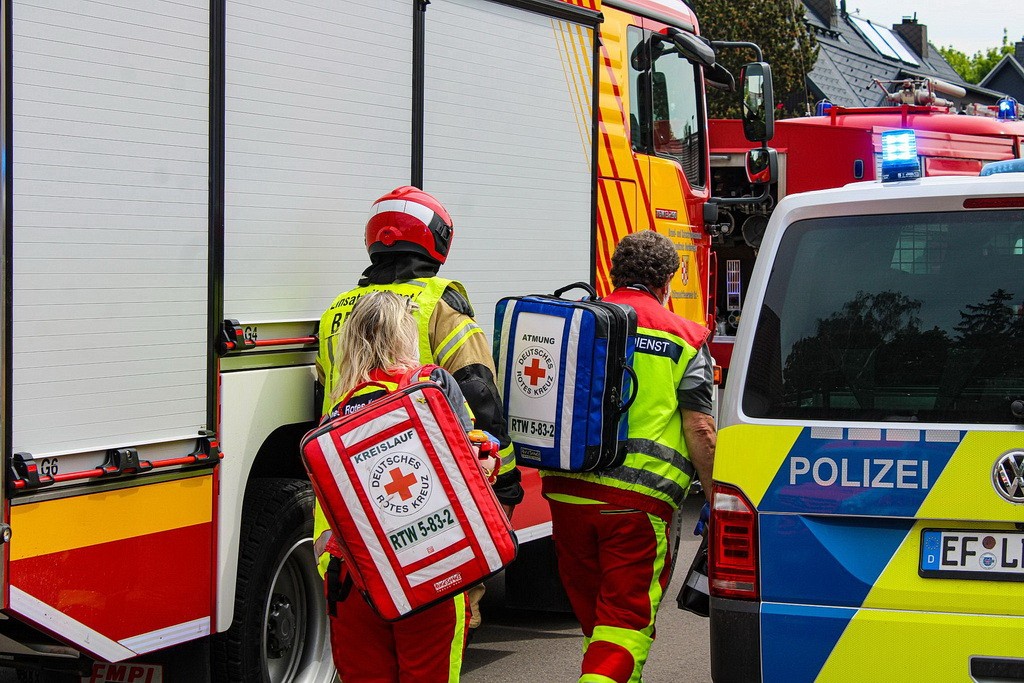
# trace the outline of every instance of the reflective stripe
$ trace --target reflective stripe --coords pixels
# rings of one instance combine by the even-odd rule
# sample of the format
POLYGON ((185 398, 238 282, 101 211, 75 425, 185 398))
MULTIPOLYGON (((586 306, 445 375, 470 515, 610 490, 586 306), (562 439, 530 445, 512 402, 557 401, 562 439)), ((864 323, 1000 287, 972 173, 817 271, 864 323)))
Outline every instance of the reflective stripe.
MULTIPOLYGON (((633 657, 633 670, 627 683, 640 683, 642 670, 654 639, 640 631, 599 624, 594 627, 593 635, 588 645, 588 649, 595 646, 599 642, 607 642, 625 649, 633 657)), ((596 683, 600 681, 611 680, 601 674, 592 672, 585 672, 578 681, 582 683, 596 683)))
POLYGON ((499 454, 501 462, 498 474, 502 475, 515 469, 516 468, 515 453, 513 446, 511 444, 500 451, 499 454))
POLYGON ((665 569, 665 565, 668 558, 668 542, 667 525, 665 520, 648 513, 648 517, 656 540, 656 552, 653 564, 652 580, 648 592, 651 608, 651 620, 649 626, 641 630, 643 634, 653 638, 656 615, 664 593, 660 581, 662 573, 665 569))
POLYGON ((645 353, 634 354, 633 367, 638 376, 639 393, 629 412, 628 434, 624 444, 626 456, 622 465, 579 478, 617 489, 647 495, 662 502, 678 506, 684 501, 689 484, 696 472, 688 458, 676 388, 697 351, 682 338, 668 331, 651 327, 638 326, 638 332, 653 340, 669 342, 682 348, 679 358, 645 353))
POLYGON ((708 575, 693 571, 688 577, 686 581, 686 585, 691 588, 704 595, 709 595, 708 575))
POLYGON ((320 339, 317 357, 324 372, 325 390, 325 404, 322 408, 325 412, 329 407, 326 403, 331 395, 338 378, 338 369, 335 362, 334 352, 340 327, 330 333, 334 320, 338 318, 342 326, 355 304, 365 294, 376 291, 390 291, 413 300, 419 307, 415 314, 417 320, 420 363, 436 363, 429 335, 431 318, 436 305, 446 290, 451 288, 469 301, 464 287, 458 282, 438 277, 433 277, 390 284, 376 284, 359 287, 339 295, 321 317, 319 328, 320 339))
POLYGON ((497 378, 500 378, 498 384, 505 380, 507 369, 507 364, 508 347, 510 343, 510 335, 511 323, 515 309, 515 305, 509 305, 505 308, 503 318, 501 322, 501 334, 499 342, 499 349, 497 357, 498 362, 497 369, 497 378))
POLYGON ((630 485, 640 485, 663 494, 671 500, 678 507, 685 499, 686 489, 674 482, 658 475, 642 470, 621 466, 611 470, 601 471, 602 478, 615 480, 630 485))
POLYGON ((374 207, 374 215, 386 212, 396 212, 408 214, 420 220, 425 226, 429 226, 435 215, 435 213, 432 209, 417 202, 397 199, 393 199, 377 202, 374 207))
POLYGON ((449 660, 449 670, 448 683, 459 683, 465 643, 466 611, 466 593, 460 593, 453 598, 456 620, 455 627, 450 649, 449 660))
POLYGON ((581 480, 625 491, 635 491, 678 507, 685 499, 689 484, 695 472, 693 464, 684 456, 668 447, 651 440, 634 438, 623 442, 627 452, 625 463, 617 467, 590 473, 568 473, 556 471, 542 472, 540 476, 581 480), (653 459, 671 467, 657 466, 664 474, 649 470, 653 459), (637 490, 637 487, 644 487, 650 491, 637 490), (659 496, 649 492, 656 492, 659 496))
MULTIPOLYGON (((376 532, 372 523, 361 503, 354 488, 350 486, 338 487, 337 482, 345 478, 344 466, 330 433, 319 435, 317 440, 332 476, 330 482, 322 482, 321 486, 330 486, 332 490, 325 491, 325 495, 330 496, 336 491, 343 500, 356 531, 363 540, 370 560, 387 586, 401 586, 394 568, 382 547, 376 543, 376 532)), ((404 592, 396 591, 388 596, 397 612, 401 614, 410 611, 411 607, 404 592)))
POLYGON ((469 336, 475 333, 483 334, 482 330, 472 319, 468 319, 456 327, 441 343, 438 349, 433 352, 438 364, 443 366, 452 354, 459 349, 469 336))
MULTIPOLYGON (((478 540, 477 544, 491 572, 499 570, 503 566, 499 551, 488 530, 488 526, 479 509, 473 506, 466 506, 461 512, 478 540)), ((449 465, 449 484, 456 499, 471 500, 472 496, 469 486, 450 451, 439 450, 436 455, 442 466, 449 465)), ((426 404, 415 400, 411 405, 420 418, 421 428, 431 444, 445 444, 446 440, 439 424, 432 418, 430 410, 426 404)), ((432 571, 435 579, 447 570, 442 568, 449 562, 453 568, 459 564, 459 552, 407 576, 411 586, 421 582, 416 576, 421 574, 425 576, 432 571)), ((471 549, 467 548, 470 553, 469 558, 473 558, 471 549)))
MULTIPOLYGON (((662 494, 678 506, 685 500, 687 488, 667 478, 646 470, 623 465, 615 468, 600 471, 600 479, 608 479, 628 485, 628 488, 639 485, 662 494)), ((601 482, 618 488, 622 488, 611 482, 601 482)))
MULTIPOLYGON (((575 396, 576 390, 576 374, 578 362, 578 350, 583 310, 577 308, 573 314, 570 325, 566 345, 566 355, 562 368, 563 373, 562 384, 563 396, 570 397, 575 396)), ((571 450, 565 446, 572 442, 572 436, 573 420, 568 419, 564 413, 561 420, 560 440, 563 446, 560 450, 560 465, 563 470, 570 470, 570 462, 571 450)), ((601 411, 605 408, 602 402, 601 411)))
POLYGON ((624 446, 628 454, 639 453, 666 462, 682 472, 691 479, 695 473, 695 469, 692 463, 680 453, 669 447, 647 439, 629 438, 624 441, 624 446))

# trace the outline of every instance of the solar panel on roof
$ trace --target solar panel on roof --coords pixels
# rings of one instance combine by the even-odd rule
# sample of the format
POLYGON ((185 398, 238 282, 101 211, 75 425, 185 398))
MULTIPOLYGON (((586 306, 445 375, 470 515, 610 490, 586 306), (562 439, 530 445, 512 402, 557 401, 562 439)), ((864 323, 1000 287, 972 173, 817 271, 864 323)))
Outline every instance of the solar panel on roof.
POLYGON ((893 48, 886 43, 884 39, 875 31, 873 26, 869 21, 856 17, 851 16, 850 18, 854 25, 865 39, 869 42, 876 51, 884 56, 899 60, 899 56, 893 48))
POLYGON ((886 27, 876 25, 867 20, 851 16, 850 19, 861 34, 874 48, 878 52, 884 56, 896 59, 904 63, 919 67, 919 62, 893 31, 886 27))
POLYGON ((900 60, 911 65, 918 66, 919 62, 905 46, 896 34, 888 28, 871 24, 871 26, 897 54, 900 60))

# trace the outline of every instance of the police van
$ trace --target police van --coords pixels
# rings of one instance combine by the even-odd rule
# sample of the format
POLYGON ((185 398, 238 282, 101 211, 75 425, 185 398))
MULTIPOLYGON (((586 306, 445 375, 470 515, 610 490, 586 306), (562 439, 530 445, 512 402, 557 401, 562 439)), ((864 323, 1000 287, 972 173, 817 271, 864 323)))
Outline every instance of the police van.
POLYGON ((773 214, 753 275, 720 412, 710 543, 711 655, 714 681, 1024 681, 1024 173, 920 180, 912 130, 881 133, 883 181, 786 197, 773 214))

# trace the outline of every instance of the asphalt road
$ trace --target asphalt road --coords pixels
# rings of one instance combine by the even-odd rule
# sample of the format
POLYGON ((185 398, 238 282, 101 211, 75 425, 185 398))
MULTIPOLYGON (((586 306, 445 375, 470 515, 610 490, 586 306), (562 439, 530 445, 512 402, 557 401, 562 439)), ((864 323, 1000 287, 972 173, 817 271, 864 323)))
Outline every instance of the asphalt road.
MULTIPOLYGON (((462 680, 466 683, 550 683, 577 681, 580 670, 582 637, 578 624, 572 615, 508 610, 500 604, 501 589, 499 585, 490 585, 482 607, 484 621, 469 647, 464 662, 462 680)), ((658 614, 656 639, 644 672, 643 683, 677 683, 710 681, 710 665, 708 620, 677 608, 675 599, 700 540, 692 534, 701 503, 694 497, 684 507, 679 557, 670 585, 658 614)))

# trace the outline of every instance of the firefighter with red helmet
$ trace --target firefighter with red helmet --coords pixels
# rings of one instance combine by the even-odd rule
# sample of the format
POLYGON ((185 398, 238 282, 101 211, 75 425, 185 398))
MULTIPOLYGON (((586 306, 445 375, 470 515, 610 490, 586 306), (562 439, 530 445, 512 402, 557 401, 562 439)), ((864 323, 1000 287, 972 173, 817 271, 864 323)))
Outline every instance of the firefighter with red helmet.
MULTIPOLYGON (((319 320, 319 345, 316 363, 319 380, 324 389, 324 412, 339 378, 339 369, 336 363, 337 336, 358 299, 372 291, 390 291, 413 300, 418 329, 420 362, 442 366, 455 378, 475 418, 475 426, 495 436, 500 442, 501 466, 493 489, 508 514, 524 497, 494 377, 495 373, 489 340, 476 323, 467 292, 461 283, 439 277, 437 272, 448 256, 454 233, 453 220, 442 204, 428 192, 406 185, 384 195, 373 203, 365 232, 365 242, 371 263, 364 271, 356 288, 338 295, 319 320)), ((470 628, 479 623, 479 610, 469 612, 469 625, 460 606, 467 603, 466 596, 458 596, 450 619, 451 661, 438 662, 438 671, 414 671, 398 680, 444 681, 458 679, 462 649, 470 628)), ((332 615, 331 634, 336 663, 341 656, 346 664, 346 683, 383 680, 360 646, 360 635, 332 615), (357 659, 367 671, 350 668, 357 659)), ((331 534, 322 511, 316 506, 314 520, 315 549, 321 573, 326 575, 329 610, 331 614, 346 578, 343 564, 327 550, 331 534)), ((479 602, 480 589, 471 594, 468 602, 479 602)), ((344 600, 363 600, 352 591, 344 600)), ((421 667, 422 657, 409 666, 421 667)))

